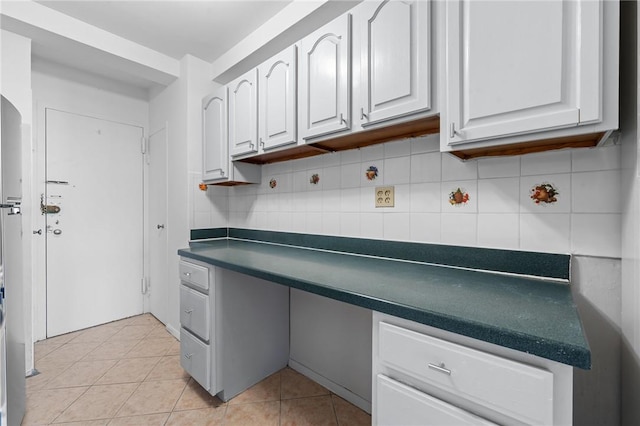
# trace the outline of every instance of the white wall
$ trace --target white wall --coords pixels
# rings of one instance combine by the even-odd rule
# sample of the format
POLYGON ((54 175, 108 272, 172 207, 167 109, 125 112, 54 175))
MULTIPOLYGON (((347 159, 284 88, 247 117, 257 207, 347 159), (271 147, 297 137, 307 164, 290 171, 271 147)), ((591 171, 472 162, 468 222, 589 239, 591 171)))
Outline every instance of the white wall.
POLYGON ((637 64, 639 55, 637 25, 638 17, 637 2, 621 2, 621 39, 626 41, 621 46, 621 110, 620 125, 622 144, 622 178, 621 193, 624 194, 622 201, 623 236, 622 241, 622 287, 621 291, 622 355, 621 389, 622 397, 622 424, 630 426, 640 424, 640 350, 640 168, 639 161, 640 157, 637 128, 638 122, 638 71, 637 64))
POLYGON ((25 346, 25 366, 28 373, 33 369, 34 361, 33 346, 28 344, 33 340, 33 310, 31 309, 33 294, 31 262, 32 258, 32 245, 31 234, 33 206, 28 196, 31 192, 32 180, 31 168, 32 160, 32 103, 31 80, 31 40, 4 30, 0 30, 0 61, 2 65, 0 69, 0 92, 17 108, 21 115, 23 124, 22 175, 22 190, 23 194, 22 207, 23 249, 24 308, 25 346))
MULTIPOLYGON (((145 135, 148 135, 149 108, 147 100, 141 98, 139 91, 98 77, 88 75, 50 63, 40 62, 34 65, 32 79, 34 114, 34 181, 32 196, 34 204, 38 204, 40 194, 45 192, 44 177, 45 154, 44 149, 44 108, 51 108, 113 121, 144 127, 145 135)), ((46 338, 46 287, 44 266, 45 262, 45 240, 43 236, 35 235, 33 239, 34 247, 34 340, 40 340, 46 338)), ((43 215, 34 215, 34 229, 45 229, 45 221, 43 215)))

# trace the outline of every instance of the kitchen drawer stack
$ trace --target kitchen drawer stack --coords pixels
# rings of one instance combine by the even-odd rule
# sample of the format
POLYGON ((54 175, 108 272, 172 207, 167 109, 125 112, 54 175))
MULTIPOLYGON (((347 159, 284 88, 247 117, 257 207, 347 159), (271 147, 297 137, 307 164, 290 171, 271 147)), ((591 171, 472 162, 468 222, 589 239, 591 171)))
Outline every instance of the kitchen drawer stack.
MULTIPOLYGON (((373 425, 412 424, 437 425, 445 424, 466 425, 525 424, 532 425, 571 424, 571 405, 562 405, 562 395, 571 395, 571 374, 570 367, 533 357, 526 363, 504 357, 510 350, 504 350, 499 356, 486 351, 492 345, 484 343, 483 351, 473 348, 472 339, 463 338, 463 345, 430 335, 433 329, 427 326, 375 313, 373 324, 374 329, 373 354, 373 425)), ((446 336, 446 332, 438 329, 439 336, 446 336)))
POLYGON ((226 401, 287 365, 289 354, 289 291, 287 287, 187 258, 181 258, 179 263, 180 283, 180 330, 181 366, 208 392, 226 401))
POLYGON ((181 327, 180 331, 181 361, 182 367, 207 391, 211 390, 212 379, 211 374, 211 366, 215 364, 215 353, 211 349, 212 344, 215 340, 215 331, 211 324, 211 311, 210 306, 216 306, 208 301, 215 295, 215 275, 206 267, 182 260, 179 264, 180 280, 180 317, 181 327))

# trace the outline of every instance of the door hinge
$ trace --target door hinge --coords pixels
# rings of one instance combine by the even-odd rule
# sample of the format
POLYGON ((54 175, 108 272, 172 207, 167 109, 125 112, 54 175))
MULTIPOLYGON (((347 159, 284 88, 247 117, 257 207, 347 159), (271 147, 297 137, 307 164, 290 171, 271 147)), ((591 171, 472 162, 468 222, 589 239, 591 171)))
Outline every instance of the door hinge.
POLYGON ((142 154, 146 154, 146 149, 147 145, 146 143, 146 139, 145 137, 141 137, 141 152, 142 154))
POLYGON ((146 294, 149 288, 149 286, 148 277, 143 277, 141 280, 141 294, 146 294))

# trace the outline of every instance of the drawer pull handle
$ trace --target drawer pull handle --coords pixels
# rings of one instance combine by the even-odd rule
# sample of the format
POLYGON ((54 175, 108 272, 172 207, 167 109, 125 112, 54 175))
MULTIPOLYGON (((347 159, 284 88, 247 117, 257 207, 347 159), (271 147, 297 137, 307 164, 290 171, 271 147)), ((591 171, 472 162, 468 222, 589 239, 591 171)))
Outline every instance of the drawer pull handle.
POLYGON ((186 309, 183 311, 187 314, 191 314, 193 311, 193 309, 186 309))
POLYGON ((451 370, 445 368, 445 364, 443 363, 441 363, 438 365, 430 363, 428 364, 428 368, 432 369, 439 372, 443 373, 447 375, 451 375, 451 370))
POLYGON ((193 354, 192 353, 190 354, 185 354, 185 356, 184 354, 185 358, 190 360, 191 359, 193 354))

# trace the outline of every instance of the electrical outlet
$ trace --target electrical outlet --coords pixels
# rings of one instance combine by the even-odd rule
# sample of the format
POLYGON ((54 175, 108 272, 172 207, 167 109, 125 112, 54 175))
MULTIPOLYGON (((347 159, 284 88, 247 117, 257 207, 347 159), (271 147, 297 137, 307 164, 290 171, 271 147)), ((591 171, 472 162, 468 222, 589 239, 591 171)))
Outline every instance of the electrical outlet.
POLYGON ((394 186, 385 186, 383 187, 375 187, 375 208, 382 207, 394 207, 394 186))

